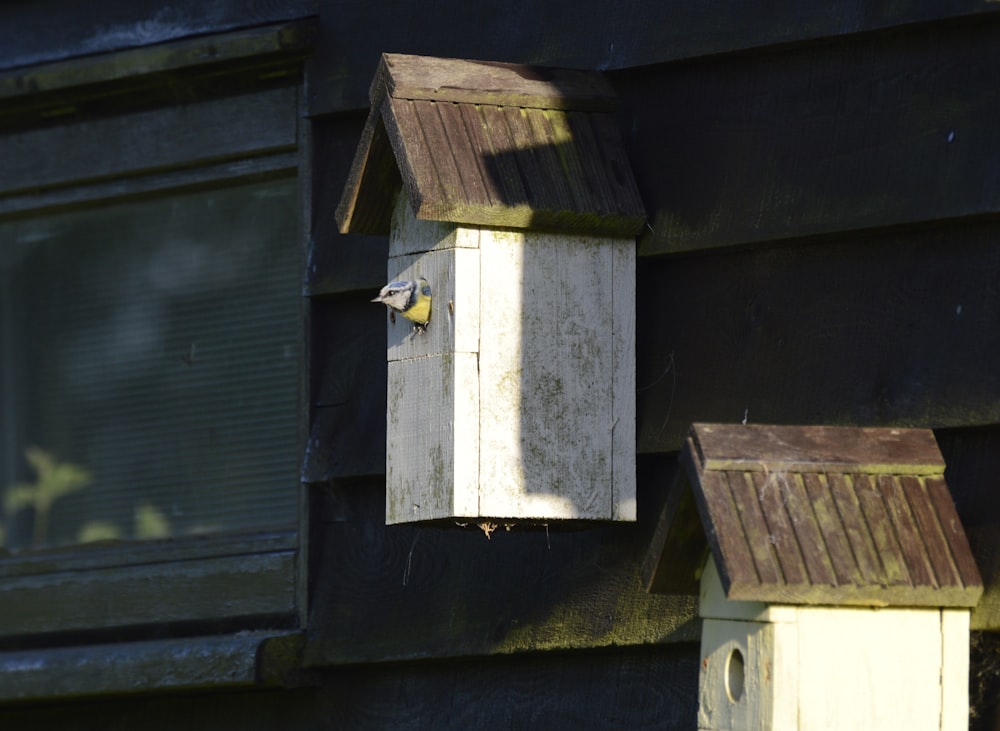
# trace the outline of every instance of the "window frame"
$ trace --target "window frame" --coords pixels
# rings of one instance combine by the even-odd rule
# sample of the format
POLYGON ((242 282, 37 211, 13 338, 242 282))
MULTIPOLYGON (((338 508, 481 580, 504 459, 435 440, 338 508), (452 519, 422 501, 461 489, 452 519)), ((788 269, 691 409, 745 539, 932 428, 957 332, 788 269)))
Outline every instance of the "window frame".
MULTIPOLYGON (((315 31, 312 21, 299 21, 26 68, 0 74, 0 155, 10 162, 0 174, 0 218, 29 216, 137 197, 296 177, 299 198, 297 245, 300 269, 305 260, 310 207, 309 126, 305 121, 303 67, 315 31), (73 153, 54 160, 37 153, 52 148, 73 153), (227 122, 239 121, 240 135, 227 135, 227 122), (142 140, 152 132, 162 136, 150 149, 142 140)), ((142 665, 145 652, 161 652, 166 637, 179 658, 178 642, 206 642, 241 667, 277 636, 299 633, 306 626, 307 487, 297 478, 297 530, 236 535, 217 534, 160 540, 87 544, 0 555, 0 653, 1 699, 63 695, 24 653, 48 657, 53 674, 70 645, 132 642, 132 664, 142 665)), ((297 410, 299 461, 307 440, 308 304, 304 297, 300 308, 303 336, 297 410)), ((134 689, 125 673, 96 684, 81 670, 77 683, 66 684, 66 694, 113 691, 116 685, 134 689)), ((186 662, 170 686, 187 687, 204 664, 186 662)), ((230 686, 235 676, 220 672, 217 683, 230 686)), ((240 671, 239 678, 250 683, 258 673, 240 671)), ((211 679, 199 676, 198 685, 211 684, 211 679)))

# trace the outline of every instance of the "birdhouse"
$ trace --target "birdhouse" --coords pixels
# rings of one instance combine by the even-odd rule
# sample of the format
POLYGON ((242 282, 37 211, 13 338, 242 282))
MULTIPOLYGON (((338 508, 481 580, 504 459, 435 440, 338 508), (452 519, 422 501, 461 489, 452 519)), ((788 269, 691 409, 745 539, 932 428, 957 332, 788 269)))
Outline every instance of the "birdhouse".
POLYGON ((669 496, 644 569, 650 591, 668 593, 699 592, 702 629, 698 729, 780 729, 965 730, 968 725, 969 616, 984 588, 943 476, 945 464, 929 430, 695 424, 681 456, 686 469, 669 496))
POLYGON ((635 520, 635 236, 645 221, 641 202, 613 117, 615 94, 600 73, 401 55, 383 55, 370 91, 371 109, 337 214, 340 231, 389 235, 388 281, 426 279, 432 290, 431 322, 422 331, 401 317, 387 318, 387 523, 446 520, 491 525, 526 521, 635 520))

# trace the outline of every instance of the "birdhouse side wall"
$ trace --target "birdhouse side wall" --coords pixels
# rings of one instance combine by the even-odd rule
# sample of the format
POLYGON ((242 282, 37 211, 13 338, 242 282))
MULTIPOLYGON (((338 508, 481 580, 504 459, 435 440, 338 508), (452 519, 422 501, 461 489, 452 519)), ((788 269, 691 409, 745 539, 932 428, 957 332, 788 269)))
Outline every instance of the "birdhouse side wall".
POLYGON ((485 514, 530 518, 634 520, 634 374, 634 358, 634 284, 616 286, 618 278, 634 283, 634 242, 593 237, 483 230, 481 237, 483 297, 481 305, 483 320, 480 354, 482 418, 482 509, 485 514))
POLYGON ((388 321, 387 522, 469 518, 548 521, 562 519, 635 520, 635 244, 633 240, 476 228, 416 219, 402 195, 394 215, 388 267, 390 280, 426 278, 433 290, 431 321, 423 333, 398 315, 388 321))

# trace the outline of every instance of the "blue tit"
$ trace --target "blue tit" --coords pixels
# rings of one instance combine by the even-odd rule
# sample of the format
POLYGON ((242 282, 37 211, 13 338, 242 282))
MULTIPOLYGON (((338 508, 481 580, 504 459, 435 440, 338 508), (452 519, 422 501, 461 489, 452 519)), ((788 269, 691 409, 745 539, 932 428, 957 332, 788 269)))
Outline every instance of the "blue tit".
POLYGON ((414 328, 422 332, 426 329, 430 319, 432 297, 430 285, 425 278, 421 277, 416 281, 397 281, 391 282, 382 288, 378 296, 370 301, 383 303, 393 312, 397 312, 414 323, 414 328))

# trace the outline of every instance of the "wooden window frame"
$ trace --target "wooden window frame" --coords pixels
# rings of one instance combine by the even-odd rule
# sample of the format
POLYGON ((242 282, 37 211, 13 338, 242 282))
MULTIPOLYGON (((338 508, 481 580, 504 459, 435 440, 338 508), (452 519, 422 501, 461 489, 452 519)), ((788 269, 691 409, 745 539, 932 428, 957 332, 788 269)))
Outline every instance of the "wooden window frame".
MULTIPOLYGON (((0 75, 0 218, 20 217, 155 194, 298 177, 300 261, 304 260, 306 223, 309 219, 309 131, 304 119, 302 68, 314 32, 311 22, 300 21, 15 70, 0 75), (72 156, 48 157, 35 152, 45 147, 72 151, 72 156), (151 133, 162 137, 153 145, 146 144, 151 133)), ((305 625, 307 520, 305 487, 299 480, 298 530, 228 536, 223 534, 116 544, 86 544, 0 556, 0 700, 213 685, 229 687, 280 681, 294 663, 296 639, 305 625), (115 671, 99 675, 77 671, 72 648, 83 644, 95 649, 93 657, 115 671), (170 681, 136 686, 134 674, 149 666, 151 656, 168 659, 161 673, 170 681), (198 643, 199 661, 191 662, 189 643, 198 643), (263 670, 259 664, 272 655, 281 658, 263 670), (262 651, 280 645, 281 652, 262 651)), ((307 355, 304 344, 299 396, 299 459, 306 440, 307 355)), ((308 332, 303 299, 303 334, 308 332)))

